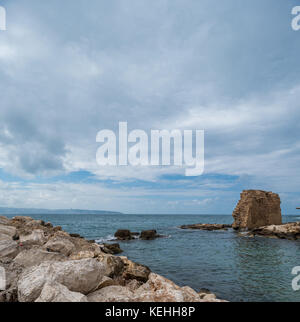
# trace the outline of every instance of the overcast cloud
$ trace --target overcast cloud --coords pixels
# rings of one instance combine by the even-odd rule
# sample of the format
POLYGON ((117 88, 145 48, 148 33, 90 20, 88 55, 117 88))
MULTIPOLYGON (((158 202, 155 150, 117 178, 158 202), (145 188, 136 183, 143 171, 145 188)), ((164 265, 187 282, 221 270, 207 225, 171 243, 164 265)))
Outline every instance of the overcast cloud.
POLYGON ((7 9, 7 31, 0 33, 0 206, 99 209, 139 213, 230 213, 238 200, 240 191, 248 188, 270 190, 280 193, 285 213, 295 213, 295 206, 300 206, 300 105, 300 33, 291 29, 291 10, 300 1, 288 0, 222 0, 160 0, 66 1, 12 0, 0 2, 7 9), (99 130, 108 129, 116 130, 120 121, 127 121, 130 129, 204 129, 206 133, 205 175, 195 178, 185 178, 183 169, 171 168, 101 168, 96 163, 96 135, 99 130))

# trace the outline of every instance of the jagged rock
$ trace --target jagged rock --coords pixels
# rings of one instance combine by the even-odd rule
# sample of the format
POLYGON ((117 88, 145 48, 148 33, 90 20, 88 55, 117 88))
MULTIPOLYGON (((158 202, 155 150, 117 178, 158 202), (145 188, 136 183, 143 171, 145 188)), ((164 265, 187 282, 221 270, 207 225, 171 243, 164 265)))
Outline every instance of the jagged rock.
POLYGON ((105 253, 114 255, 122 253, 124 251, 119 247, 121 246, 117 243, 113 243, 115 244, 104 244, 101 246, 101 250, 105 253))
POLYGON ((135 279, 133 280, 129 280, 129 281, 125 286, 130 290, 133 292, 137 290, 140 286, 142 286, 143 283, 135 279))
POLYGON ((99 290, 106 287, 116 285, 116 281, 109 277, 105 276, 104 276, 101 281, 99 285, 98 284, 98 288, 99 290))
POLYGON ((40 248, 35 247, 27 250, 24 250, 18 254, 14 260, 17 264, 22 266, 26 268, 41 264, 42 262, 49 261, 62 261, 67 259, 65 256, 59 253, 52 252, 48 252, 40 248))
POLYGON ((18 245, 15 241, 11 240, 0 240, 0 258, 5 258, 3 257, 11 258, 15 258, 19 252, 19 249, 18 245))
POLYGON ((0 302, 16 302, 18 301, 17 288, 17 282, 18 278, 22 272, 22 267, 21 267, 13 261, 10 259, 6 259, 6 260, 2 258, 1 260, 0 258, 0 266, 1 266, 5 269, 6 279, 6 287, 4 291, 0 292, 0 302))
POLYGON ((124 271, 122 275, 125 280, 128 280, 135 279, 142 282, 147 282, 149 275, 151 271, 148 267, 131 261, 126 257, 121 257, 122 260, 125 266, 124 271))
POLYGON ((63 303, 70 302, 87 302, 87 297, 84 295, 80 293, 76 292, 71 292, 68 288, 61 284, 54 282, 50 283, 46 283, 43 288, 41 293, 37 300, 34 302, 65 302, 63 303))
POLYGON ((0 225, 0 240, 11 239, 17 239, 18 234, 17 233, 17 229, 15 227, 7 225, 1 224, 0 225))
POLYGON ((3 216, 0 216, 0 225, 10 225, 10 220, 7 218, 3 216))
POLYGON ((273 225, 261 227, 254 229, 251 231, 251 235, 256 235, 268 237, 272 237, 281 239, 285 239, 296 240, 300 239, 300 222, 296 222, 298 223, 289 223, 281 225, 273 225))
POLYGON ((238 204, 233 213, 234 221, 233 228, 237 230, 240 229, 252 229, 264 226, 271 225, 278 225, 282 224, 282 220, 279 195, 271 192, 267 192, 258 190, 246 190, 241 193, 241 198, 238 204))
POLYGON ((68 256, 73 252, 75 251, 75 246, 68 238, 61 236, 56 235, 48 240, 48 241, 44 246, 44 247, 47 251, 56 252, 60 253, 66 256, 68 256))
POLYGON ((191 288, 186 286, 184 287, 180 287, 171 281, 157 274, 150 273, 148 282, 144 284, 134 292, 133 302, 207 302, 205 301, 213 302, 220 302, 221 300, 214 299, 210 298, 206 300, 204 299, 200 299, 200 295, 191 288))
POLYGON ((152 273, 149 275, 149 279, 147 283, 143 285, 134 292, 134 301, 137 302, 200 302, 200 297, 195 291, 188 287, 181 288, 174 283, 167 279, 159 275, 152 273))
POLYGON ((33 221, 34 219, 28 216, 16 216, 12 218, 13 221, 22 223, 22 224, 26 223, 30 221, 33 221))
POLYGON ((93 252, 95 251, 80 251, 80 252, 72 254, 70 257, 70 259, 74 260, 78 260, 90 258, 95 258, 100 254, 93 252))
POLYGON ((145 240, 154 240, 156 238, 160 237, 160 235, 158 235, 156 230, 148 230, 146 231, 142 231, 140 237, 140 239, 145 240))
POLYGON ((88 295, 87 297, 89 302, 132 302, 134 296, 132 291, 131 291, 127 288, 123 286, 110 286, 101 289, 88 295))
POLYGON ((232 227, 232 225, 218 224, 195 224, 191 225, 184 225, 179 227, 182 229, 187 229, 204 230, 210 231, 219 230, 227 230, 232 227))
POLYGON ((124 269, 124 263, 120 257, 118 257, 111 255, 106 254, 102 254, 97 257, 97 260, 105 265, 105 273, 104 275, 112 278, 117 276, 121 274, 124 269))
POLYGON ((26 235, 20 235, 20 243, 25 244, 37 245, 41 245, 45 244, 46 240, 45 236, 44 231, 40 229, 35 229, 37 230, 33 230, 30 234, 26 235))
POLYGON ((130 231, 131 230, 118 230, 115 234, 114 236, 119 240, 129 240, 133 239, 132 235, 130 231))
POLYGON ((78 261, 54 262, 45 262, 39 265, 26 270, 20 276, 18 283, 18 297, 20 302, 34 302, 39 297, 44 286, 48 282, 57 282, 67 287, 71 292, 78 292, 86 295, 96 290, 102 279, 105 275, 106 269, 105 265, 94 259, 86 259, 78 261))

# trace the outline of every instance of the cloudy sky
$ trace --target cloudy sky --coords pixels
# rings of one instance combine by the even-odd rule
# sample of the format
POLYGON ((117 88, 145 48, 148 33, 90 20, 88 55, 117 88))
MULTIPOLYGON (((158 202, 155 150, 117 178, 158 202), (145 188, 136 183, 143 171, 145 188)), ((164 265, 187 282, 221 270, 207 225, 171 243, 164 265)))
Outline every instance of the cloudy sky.
POLYGON ((72 208, 113 210, 131 213, 177 213, 230 214, 235 206, 243 189, 256 189, 271 190, 281 195, 283 212, 293 214, 300 201, 300 33, 291 29, 292 7, 300 4, 299 0, 111 0, 66 0, 62 1, 18 0, 0 1, 7 11, 7 31, 0 31, 0 206, 20 207, 72 208), (127 121, 129 129, 205 129, 205 174, 198 177, 184 177, 184 169, 174 168, 100 167, 96 162, 96 135, 99 130, 106 129, 116 130, 120 121, 127 121))

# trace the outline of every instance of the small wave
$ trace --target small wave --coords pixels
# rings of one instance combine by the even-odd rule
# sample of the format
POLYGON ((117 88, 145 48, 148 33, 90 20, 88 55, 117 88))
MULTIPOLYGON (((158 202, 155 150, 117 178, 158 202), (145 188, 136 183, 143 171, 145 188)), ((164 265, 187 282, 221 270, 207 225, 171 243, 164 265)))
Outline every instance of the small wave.
POLYGON ((108 236, 102 238, 96 239, 96 243, 100 244, 103 243, 117 240, 117 238, 112 235, 108 235, 108 236))

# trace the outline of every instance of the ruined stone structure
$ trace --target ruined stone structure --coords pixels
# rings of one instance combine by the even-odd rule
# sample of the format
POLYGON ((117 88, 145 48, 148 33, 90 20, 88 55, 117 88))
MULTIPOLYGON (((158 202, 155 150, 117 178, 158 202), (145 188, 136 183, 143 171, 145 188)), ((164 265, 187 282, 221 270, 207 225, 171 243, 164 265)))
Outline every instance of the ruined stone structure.
POLYGON ((267 192, 259 190, 246 190, 241 193, 241 198, 236 207, 233 213, 234 223, 233 228, 237 230, 242 229, 252 229, 264 226, 273 225, 281 225, 282 223, 281 209, 280 205, 281 203, 279 195, 271 192, 267 192))

